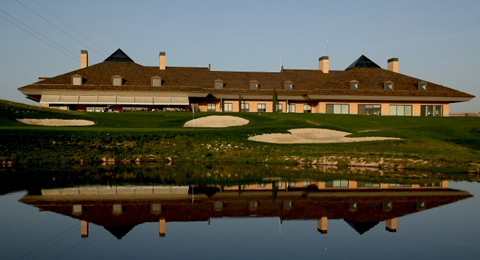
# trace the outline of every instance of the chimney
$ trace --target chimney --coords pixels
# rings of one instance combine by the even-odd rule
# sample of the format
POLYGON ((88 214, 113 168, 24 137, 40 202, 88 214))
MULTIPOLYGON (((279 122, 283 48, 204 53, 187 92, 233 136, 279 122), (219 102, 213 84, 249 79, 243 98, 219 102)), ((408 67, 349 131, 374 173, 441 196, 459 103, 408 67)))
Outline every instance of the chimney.
POLYGON ((86 50, 81 50, 80 60, 81 64, 81 69, 88 67, 88 51, 86 50))
POLYGON ((329 73, 329 58, 328 56, 324 56, 319 58, 319 70, 323 72, 324 73, 329 73))
POLYGON ((164 52, 160 52, 159 57, 159 69, 161 70, 165 70, 166 68, 166 53, 164 52))
POLYGON ((388 60, 387 67, 388 70, 393 72, 398 73, 399 69, 398 64, 398 58, 392 58, 388 60))

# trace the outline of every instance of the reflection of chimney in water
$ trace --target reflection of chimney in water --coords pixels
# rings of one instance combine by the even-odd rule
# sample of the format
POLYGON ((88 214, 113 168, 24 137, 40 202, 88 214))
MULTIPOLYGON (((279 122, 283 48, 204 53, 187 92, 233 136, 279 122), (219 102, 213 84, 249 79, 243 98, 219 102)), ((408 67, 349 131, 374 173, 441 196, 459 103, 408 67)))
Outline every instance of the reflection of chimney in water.
POLYGON ((84 220, 81 220, 81 237, 83 238, 87 238, 88 236, 88 222, 84 220))
POLYGON ((163 218, 159 220, 159 236, 164 237, 165 237, 166 231, 166 220, 163 218))
POLYGON ((317 229, 320 233, 325 234, 327 234, 328 230, 328 218, 326 217, 321 217, 321 218, 317 220, 317 229))
POLYGON ((390 232, 396 232, 397 230, 397 218, 393 218, 385 221, 386 226, 386 230, 390 232))

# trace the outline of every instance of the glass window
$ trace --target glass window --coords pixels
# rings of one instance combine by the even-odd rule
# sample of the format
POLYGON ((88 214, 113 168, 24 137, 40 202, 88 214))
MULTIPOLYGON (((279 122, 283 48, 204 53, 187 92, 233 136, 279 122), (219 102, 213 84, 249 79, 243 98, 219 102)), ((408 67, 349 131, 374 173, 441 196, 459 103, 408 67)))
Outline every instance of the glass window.
POLYGON ((241 105, 241 112, 250 112, 249 103, 246 103, 242 102, 241 105))
POLYGON ((123 81, 122 77, 118 76, 114 76, 113 79, 113 86, 120 86, 122 85, 122 81, 123 81))
POLYGON ((288 112, 291 113, 295 113, 296 111, 296 104, 288 104, 288 112))
POLYGON ((422 105, 421 108, 421 115, 424 116, 443 116, 443 106, 441 105, 422 105))
POLYGON ((393 116, 412 116, 412 106, 410 105, 390 105, 390 115, 393 116))
POLYGON ((207 106, 207 112, 215 112, 216 110, 216 104, 214 103, 208 103, 207 106))
POLYGON ((359 104, 358 107, 358 114, 365 115, 381 115, 381 105, 377 104, 359 104))
POLYGON ((418 85, 418 90, 422 92, 428 91, 427 90, 427 84, 424 82, 420 82, 418 85))
POLYGON ((76 86, 82 85, 82 77, 80 76, 73 76, 72 79, 72 84, 76 86))
POLYGON ((349 114, 349 104, 327 104, 326 107, 326 113, 329 114, 349 114))
POLYGON ((264 103, 258 103, 257 108, 257 112, 266 112, 266 104, 264 103))
POLYGON ((258 90, 259 86, 259 85, 258 81, 250 81, 249 85, 249 89, 252 90, 258 90))
POLYGON ((293 90, 293 86, 292 82, 288 81, 284 83, 284 89, 287 90, 293 90))
POLYGON ((310 104, 304 104, 304 113, 311 113, 312 112, 312 108, 310 104))
POLYGON ((155 78, 152 78, 152 86, 155 87, 160 87, 161 85, 161 78, 157 77, 153 77, 155 78))
POLYGON ((333 181, 327 181, 325 184, 326 187, 329 188, 348 188, 349 186, 349 181, 347 180, 335 180, 333 181))
POLYGON ((224 112, 232 112, 233 110, 233 104, 231 103, 224 103, 224 112))
POLYGON ((350 89, 353 90, 358 90, 358 88, 359 82, 354 80, 350 81, 350 89))
POLYGON ((215 80, 214 83, 214 88, 217 89, 223 89, 224 85, 223 81, 221 80, 215 80))
POLYGON ((276 112, 283 112, 283 104, 279 103, 276 103, 276 112))
POLYGON ((388 81, 389 82, 385 82, 384 85, 384 90, 387 91, 393 91, 393 83, 388 81))

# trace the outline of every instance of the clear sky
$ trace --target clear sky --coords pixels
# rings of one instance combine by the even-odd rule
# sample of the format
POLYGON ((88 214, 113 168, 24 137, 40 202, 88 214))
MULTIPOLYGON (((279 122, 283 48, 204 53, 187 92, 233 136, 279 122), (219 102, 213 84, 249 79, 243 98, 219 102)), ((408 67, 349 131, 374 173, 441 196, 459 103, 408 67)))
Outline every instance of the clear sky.
POLYGON ((251 0, 185 1, 83 0, 2 0, 0 4, 0 81, 1 99, 33 104, 16 89, 36 81, 38 77, 53 77, 79 68, 80 49, 89 50, 89 65, 101 62, 119 47, 137 63, 157 67, 159 51, 166 52, 168 66, 212 66, 212 70, 257 71, 280 71, 280 63, 286 68, 318 69, 318 57, 326 55, 330 57, 330 70, 343 70, 363 54, 385 69, 388 58, 399 57, 399 72, 405 74, 472 94, 478 97, 469 102, 452 104, 451 112, 480 112, 480 86, 478 86, 480 69, 480 0, 347 0, 329 1, 317 0, 275 1, 251 0))

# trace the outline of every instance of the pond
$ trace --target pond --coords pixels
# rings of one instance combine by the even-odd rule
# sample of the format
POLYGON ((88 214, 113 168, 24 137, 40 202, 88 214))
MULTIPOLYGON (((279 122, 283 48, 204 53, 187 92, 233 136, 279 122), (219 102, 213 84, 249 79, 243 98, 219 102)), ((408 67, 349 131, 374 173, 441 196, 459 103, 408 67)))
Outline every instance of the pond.
POLYGON ((284 172, 277 169, 261 169, 251 166, 262 174, 253 174, 243 168, 240 175, 223 173, 234 171, 230 168, 206 167, 197 171, 173 168, 117 168, 96 171, 83 169, 42 172, 27 170, 2 172, 2 194, 0 198, 0 259, 131 259, 137 257, 144 259, 219 259, 263 259, 267 258, 284 259, 426 259, 480 259, 480 236, 480 184, 469 180, 437 178, 433 175, 408 174, 402 179, 378 176, 364 173, 346 174, 290 169, 284 172), (16 187, 9 190, 4 187, 16 187), (32 177, 28 182, 26 176, 32 177))

